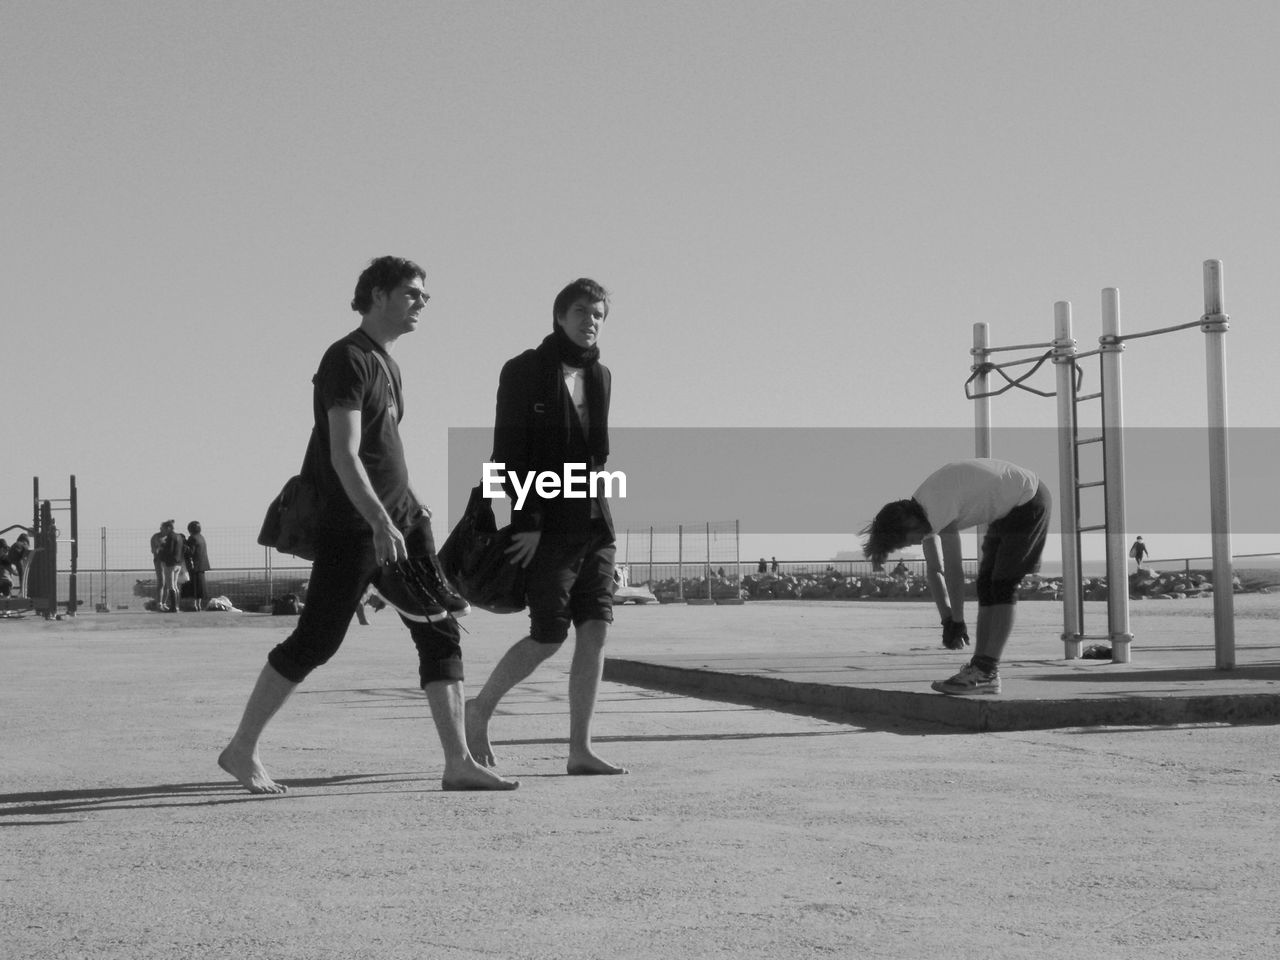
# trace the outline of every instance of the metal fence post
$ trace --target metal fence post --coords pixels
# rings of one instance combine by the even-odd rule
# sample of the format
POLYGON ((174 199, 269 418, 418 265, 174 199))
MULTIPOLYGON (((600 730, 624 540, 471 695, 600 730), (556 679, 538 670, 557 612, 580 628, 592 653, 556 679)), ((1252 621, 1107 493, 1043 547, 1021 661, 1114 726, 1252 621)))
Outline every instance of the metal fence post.
POLYGON ((683 566, 683 523, 677 526, 678 542, 677 557, 678 579, 678 596, 681 601, 685 600, 683 566))

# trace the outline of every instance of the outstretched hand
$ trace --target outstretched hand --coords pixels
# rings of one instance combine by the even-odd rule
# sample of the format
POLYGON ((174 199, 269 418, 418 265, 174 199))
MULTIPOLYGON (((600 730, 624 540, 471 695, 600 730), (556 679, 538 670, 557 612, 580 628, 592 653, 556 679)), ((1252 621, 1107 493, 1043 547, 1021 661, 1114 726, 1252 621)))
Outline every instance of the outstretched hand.
POLYGON ((970 644, 970 639, 967 631, 967 627, 964 621, 955 621, 948 618, 942 621, 943 633, 943 646, 950 650, 958 650, 962 649, 970 644))

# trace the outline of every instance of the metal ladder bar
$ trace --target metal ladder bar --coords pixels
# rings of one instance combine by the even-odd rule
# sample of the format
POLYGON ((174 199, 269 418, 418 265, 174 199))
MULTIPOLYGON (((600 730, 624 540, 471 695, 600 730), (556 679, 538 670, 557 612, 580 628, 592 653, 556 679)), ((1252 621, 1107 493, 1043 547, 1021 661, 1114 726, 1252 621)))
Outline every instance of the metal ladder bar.
MULTIPOLYGON (((1076 389, 1078 381, 1073 375, 1070 401, 1072 413, 1072 443, 1077 455, 1072 457, 1072 495, 1075 501, 1076 528, 1070 534, 1076 543, 1074 553, 1079 566, 1083 550, 1083 533, 1106 530, 1104 496, 1104 522, 1100 524, 1086 524, 1081 522, 1081 490, 1106 487, 1105 472, 1105 424, 1098 435, 1083 437, 1079 435, 1079 412, 1082 404, 1096 400, 1105 403, 1104 392, 1100 390, 1085 394, 1079 394, 1076 389), (1082 447, 1103 442, 1103 456, 1104 480, 1081 481, 1078 452, 1082 447)), ((1110 639, 1084 633, 1083 592, 1077 595, 1078 619, 1081 631, 1074 639, 1079 643, 1086 640, 1110 639)), ((1078 582, 1082 581, 1082 568, 1074 572, 1078 582)))

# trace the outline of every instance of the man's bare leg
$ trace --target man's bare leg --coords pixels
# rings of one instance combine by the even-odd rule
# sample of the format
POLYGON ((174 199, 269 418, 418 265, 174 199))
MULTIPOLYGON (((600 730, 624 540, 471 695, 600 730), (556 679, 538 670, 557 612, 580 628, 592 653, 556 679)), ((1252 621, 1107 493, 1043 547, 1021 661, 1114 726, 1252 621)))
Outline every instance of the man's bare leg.
POLYGON ((219 766, 234 777, 250 792, 256 794, 282 794, 287 792, 287 787, 272 780, 261 763, 258 750, 258 741, 267 724, 283 705, 298 685, 280 674, 268 663, 263 668, 247 703, 240 724, 227 747, 223 750, 218 759, 219 766))
POLYGON ((474 760, 485 766, 493 766, 495 761, 488 734, 488 726, 500 701, 514 687, 528 678, 544 662, 563 645, 538 643, 527 635, 511 647, 502 657, 477 696, 466 703, 465 716, 466 741, 474 760))
POLYGON ((447 790, 515 790, 519 785, 518 781, 506 779, 480 765, 468 750, 464 733, 464 708, 463 685, 461 681, 437 681, 426 684, 424 689, 445 756, 445 768, 442 778, 442 789, 447 790))
POLYGON ((608 625, 605 620, 583 622, 577 629, 569 683, 570 720, 569 753, 567 772, 571 775, 614 775, 629 773, 626 768, 609 763, 594 752, 591 740, 591 726, 602 675, 604 647, 608 625))

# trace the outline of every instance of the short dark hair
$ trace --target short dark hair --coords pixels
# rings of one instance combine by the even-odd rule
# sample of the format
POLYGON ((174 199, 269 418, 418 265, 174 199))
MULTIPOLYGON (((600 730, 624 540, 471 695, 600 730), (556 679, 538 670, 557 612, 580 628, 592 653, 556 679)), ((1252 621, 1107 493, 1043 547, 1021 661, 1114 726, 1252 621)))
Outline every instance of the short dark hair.
POLYGON ((403 258, 391 256, 384 256, 372 260, 358 279, 351 307, 356 313, 365 314, 372 308, 374 290, 381 290, 387 292, 393 290, 403 282, 419 279, 425 280, 425 271, 414 262, 403 258))
POLYGON ((874 570, 879 571, 888 555, 907 545, 910 541, 909 527, 921 522, 928 523, 927 516, 919 503, 913 499, 904 499, 891 502, 882 507, 872 522, 859 533, 868 535, 863 545, 864 556, 872 562, 874 570))
POLYGON ((566 314, 570 307, 581 298, 586 297, 592 302, 603 301, 605 316, 607 318, 609 307, 609 294, 601 284, 589 278, 579 278, 562 289, 556 297, 553 304, 553 330, 559 319, 566 314))

